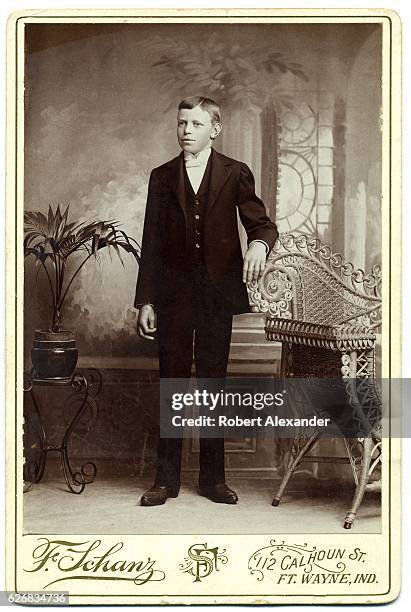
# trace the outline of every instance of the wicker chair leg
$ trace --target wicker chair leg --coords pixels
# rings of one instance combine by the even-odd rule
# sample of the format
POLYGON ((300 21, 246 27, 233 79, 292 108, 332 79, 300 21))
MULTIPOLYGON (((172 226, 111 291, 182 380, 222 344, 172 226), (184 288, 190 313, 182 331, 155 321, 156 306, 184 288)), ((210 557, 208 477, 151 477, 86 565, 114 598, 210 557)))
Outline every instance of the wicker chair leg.
POLYGON ((360 477, 356 488, 351 508, 345 517, 344 528, 349 530, 353 524, 364 495, 369 477, 369 471, 371 462, 373 445, 373 441, 371 437, 364 438, 361 470, 360 477))
POLYGON ((294 438, 293 444, 288 463, 288 465, 279 488, 272 502, 272 506, 278 506, 281 500, 282 496, 289 481, 294 472, 303 458, 316 442, 319 436, 319 433, 315 433, 309 438, 305 444, 295 456, 293 450, 299 447, 298 442, 299 438, 294 438))
POLYGON ((277 493, 273 499, 272 504, 274 506, 278 506, 284 491, 291 476, 294 462, 294 456, 293 452, 295 447, 295 440, 294 440, 289 454, 287 466, 284 475, 277 493))

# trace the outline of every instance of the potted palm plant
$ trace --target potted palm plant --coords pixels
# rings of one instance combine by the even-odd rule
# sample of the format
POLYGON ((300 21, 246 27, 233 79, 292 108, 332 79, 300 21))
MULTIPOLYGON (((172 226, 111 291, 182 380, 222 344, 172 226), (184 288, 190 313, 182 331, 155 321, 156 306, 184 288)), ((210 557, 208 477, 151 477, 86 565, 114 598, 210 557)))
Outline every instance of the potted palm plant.
POLYGON ((133 254, 138 264, 140 259, 140 248, 137 242, 118 227, 118 221, 103 221, 69 222, 69 204, 62 213, 58 204, 55 213, 50 205, 47 215, 39 211, 27 211, 24 216, 24 257, 34 256, 36 265, 41 267, 47 279, 52 301, 50 325, 48 329, 35 330, 34 342, 31 354, 34 372, 33 377, 39 379, 66 379, 71 377, 76 367, 78 353, 74 331, 61 328, 62 309, 75 279, 83 267, 90 259, 97 258, 102 248, 114 249, 123 265, 120 250, 133 254))

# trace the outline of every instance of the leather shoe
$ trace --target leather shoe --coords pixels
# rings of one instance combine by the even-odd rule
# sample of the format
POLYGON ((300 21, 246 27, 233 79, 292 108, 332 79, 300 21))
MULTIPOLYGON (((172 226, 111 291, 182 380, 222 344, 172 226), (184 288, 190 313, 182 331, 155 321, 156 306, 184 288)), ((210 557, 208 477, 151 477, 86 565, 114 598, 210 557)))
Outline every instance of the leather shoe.
POLYGON ((164 486, 155 485, 148 490, 142 495, 141 500, 141 506, 152 506, 161 505, 165 503, 168 498, 177 498, 179 491, 168 488, 170 487, 164 486))
POLYGON ((204 496, 217 503, 236 504, 238 500, 238 496, 233 490, 228 487, 226 483, 219 483, 219 484, 204 486, 200 486, 200 495, 204 496))

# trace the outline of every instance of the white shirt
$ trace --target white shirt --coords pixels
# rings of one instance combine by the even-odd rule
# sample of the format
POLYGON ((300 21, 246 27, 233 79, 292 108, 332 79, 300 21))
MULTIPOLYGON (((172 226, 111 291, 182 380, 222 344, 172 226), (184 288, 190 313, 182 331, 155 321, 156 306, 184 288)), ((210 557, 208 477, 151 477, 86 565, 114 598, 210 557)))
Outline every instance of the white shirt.
POLYGON ((190 152, 184 152, 184 156, 187 174, 195 194, 197 193, 203 178, 211 151, 211 147, 207 147, 198 153, 194 154, 190 152))

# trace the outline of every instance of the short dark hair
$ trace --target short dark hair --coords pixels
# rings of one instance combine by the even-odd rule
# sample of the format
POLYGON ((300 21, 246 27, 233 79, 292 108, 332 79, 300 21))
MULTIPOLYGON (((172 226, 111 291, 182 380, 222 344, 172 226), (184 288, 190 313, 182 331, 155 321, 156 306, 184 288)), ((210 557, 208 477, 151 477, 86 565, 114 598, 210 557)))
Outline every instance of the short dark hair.
POLYGON ((221 123, 221 117, 220 108, 218 104, 213 100, 209 98, 198 96, 191 96, 181 101, 178 107, 178 110, 187 109, 191 109, 199 106, 201 107, 210 114, 213 123, 221 123))

